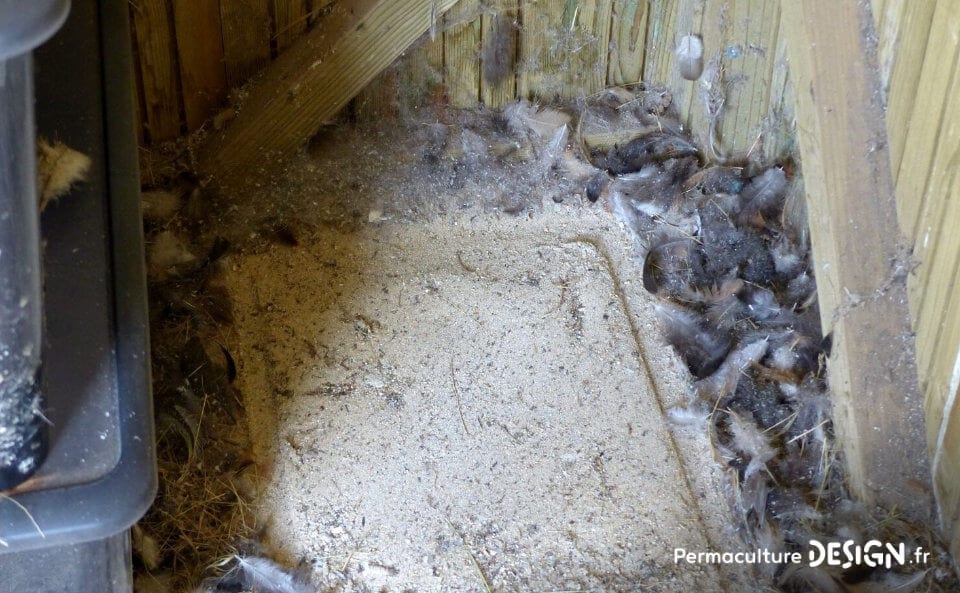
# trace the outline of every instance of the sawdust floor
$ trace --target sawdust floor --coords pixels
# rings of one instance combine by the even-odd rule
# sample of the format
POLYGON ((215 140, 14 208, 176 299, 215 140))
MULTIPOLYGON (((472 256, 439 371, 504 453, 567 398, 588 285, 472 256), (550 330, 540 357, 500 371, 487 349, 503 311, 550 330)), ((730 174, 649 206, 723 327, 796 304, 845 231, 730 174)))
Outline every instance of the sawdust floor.
POLYGON ((420 222, 380 221, 380 211, 371 211, 368 222, 350 227, 321 226, 296 248, 276 244, 259 253, 230 255, 224 280, 233 296, 236 322, 229 336, 257 456, 267 470, 258 512, 269 519, 271 543, 292 560, 308 560, 322 591, 696 591, 751 590, 749 575, 706 566, 674 565, 673 550, 741 550, 723 494, 723 480, 706 435, 670 426, 662 410, 683 400, 689 389, 679 363, 660 339, 626 231, 605 210, 547 201, 539 212, 519 216, 465 211, 420 222))

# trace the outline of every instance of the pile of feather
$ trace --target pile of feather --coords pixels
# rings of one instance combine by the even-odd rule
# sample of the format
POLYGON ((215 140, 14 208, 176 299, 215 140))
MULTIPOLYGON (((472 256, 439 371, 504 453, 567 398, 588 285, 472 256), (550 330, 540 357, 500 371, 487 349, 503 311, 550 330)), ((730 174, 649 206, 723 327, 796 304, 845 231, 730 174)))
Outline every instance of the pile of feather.
MULTIPOLYGON (((444 111, 403 131, 416 146, 408 155, 412 162, 393 183, 384 184, 380 168, 358 160, 356 187, 390 187, 399 197, 455 193, 458 209, 466 201, 511 215, 536 209, 546 202, 591 203, 610 209, 635 235, 645 288, 655 296, 663 335, 689 369, 693 382, 687 405, 667 411, 675 425, 709 431, 719 460, 731 475, 730 503, 739 518, 745 548, 806 553, 811 538, 824 543, 877 539, 935 552, 930 564, 883 570, 854 566, 846 570, 799 565, 758 567, 765 581, 784 592, 861 593, 959 590, 947 553, 928 528, 851 502, 845 490, 843 471, 833 439, 826 376, 829 339, 822 336, 802 193, 794 164, 788 158, 767 166, 752 161, 709 163, 673 114, 671 93, 660 88, 640 92, 614 89, 563 108, 544 108, 522 100, 499 111, 444 111)), ((167 220, 154 231, 150 260, 158 312, 176 313, 169 334, 186 335, 175 322, 204 298, 206 317, 230 322, 229 305, 218 306, 206 270, 219 259, 227 243, 217 238, 204 260, 189 254, 167 220)), ((271 560, 265 547, 230 556, 216 564, 218 574, 203 581, 197 592, 301 593, 311 589, 309 569, 291 569, 271 560)), ((187 348, 171 340, 170 372, 154 372, 174 395, 190 386, 175 370, 208 367, 218 348, 187 348), (181 361, 192 350, 198 355, 181 361)), ((372 219, 388 216, 401 220, 410 212, 437 206, 397 198, 394 205, 383 196, 372 219)), ((261 234, 295 246, 294 221, 267 219, 260 224, 261 234)), ((144 211, 153 216, 166 209, 163 193, 154 192, 144 211)), ((256 233, 239 223, 231 240, 256 233)), ((197 226, 229 233, 229 223, 197 226)), ((338 195, 339 187, 316 188, 318 194, 338 195)))
MULTIPOLYGON (((585 196, 610 208, 634 233, 643 262, 643 284, 655 297, 663 336, 685 363, 694 381, 689 404, 668 411, 673 422, 700 425, 710 431, 717 454, 732 475, 731 501, 741 519, 744 539, 752 546, 774 551, 806 551, 810 540, 864 542, 872 538, 927 547, 927 533, 891 516, 877 518, 848 499, 832 433, 830 399, 825 376, 831 336, 822 336, 802 193, 792 159, 765 166, 748 160, 718 164, 704 163, 702 153, 669 111, 669 94, 662 91, 639 96, 614 89, 580 106, 576 149, 596 169, 585 181, 585 196)), ((795 566, 765 566, 761 570, 783 590, 830 593, 848 591, 905 591, 949 577, 906 566, 901 572, 864 570, 862 566, 843 571, 795 566)))

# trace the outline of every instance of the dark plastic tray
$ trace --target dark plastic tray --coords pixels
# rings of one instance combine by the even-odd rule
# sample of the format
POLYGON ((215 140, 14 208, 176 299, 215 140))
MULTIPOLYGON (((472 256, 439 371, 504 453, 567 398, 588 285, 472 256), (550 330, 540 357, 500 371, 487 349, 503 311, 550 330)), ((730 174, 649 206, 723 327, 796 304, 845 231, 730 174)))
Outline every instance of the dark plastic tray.
POLYGON ((57 35, 34 53, 39 136, 61 141, 93 158, 93 166, 87 181, 45 211, 43 216, 45 325, 43 365, 43 386, 50 426, 50 452, 42 468, 13 497, 27 512, 0 496, 0 563, 14 559, 6 554, 107 539, 125 530, 146 511, 156 492, 156 469, 150 385, 147 306, 135 130, 128 0, 74 0, 69 19, 57 35))

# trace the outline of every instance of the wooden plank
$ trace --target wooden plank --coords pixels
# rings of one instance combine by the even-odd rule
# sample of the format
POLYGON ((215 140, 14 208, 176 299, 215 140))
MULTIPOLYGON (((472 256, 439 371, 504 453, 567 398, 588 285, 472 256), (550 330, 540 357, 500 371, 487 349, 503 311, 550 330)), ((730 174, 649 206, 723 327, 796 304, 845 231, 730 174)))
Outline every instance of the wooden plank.
MULTIPOLYGON (((648 28, 643 77, 644 81, 655 84, 665 84, 673 96, 673 104, 680 115, 682 121, 689 124, 692 105, 696 95, 696 83, 684 79, 677 68, 675 51, 679 40, 686 34, 701 34, 705 8, 705 3, 680 0, 651 0, 648 19, 648 28)), ((719 43, 706 44, 708 40, 704 40, 705 63, 717 50, 719 43)))
POLYGON ((271 4, 274 27, 274 38, 278 53, 282 52, 294 42, 306 29, 308 21, 308 0, 271 0, 271 4))
MULTIPOLYGON (((947 396, 942 401, 948 404, 942 417, 946 420, 937 423, 937 437, 934 445, 933 466, 934 486, 939 510, 941 527, 948 539, 956 540, 958 536, 958 519, 960 519, 960 406, 956 405, 957 392, 960 385, 960 344, 954 343, 948 346, 951 361, 942 368, 946 371, 942 377, 938 377, 938 390, 947 396)), ((960 196, 960 184, 954 183, 954 189, 960 196)), ((960 307, 951 306, 955 313, 960 307)))
MULTIPOLYGON (((882 12, 873 14, 876 29, 877 49, 877 58, 880 71, 880 76, 884 99, 888 96, 890 76, 897 46, 899 42, 899 31, 903 21, 903 14, 907 7, 908 3, 894 1, 890 2, 874 0, 875 4, 880 3, 879 7, 874 6, 874 10, 881 10, 882 12)), ((932 6, 932 2, 928 3, 932 6)))
POLYGON ((523 26, 520 37, 520 57, 518 77, 518 93, 521 97, 551 100, 557 97, 573 97, 591 94, 605 88, 612 0, 598 0, 588 3, 575 0, 549 1, 524 0, 521 4, 523 26))
POLYGON ((173 41, 174 35, 170 19, 170 6, 168 0, 144 0, 131 4, 138 52, 142 84, 146 134, 149 143, 178 138, 181 129, 180 110, 180 98, 173 41))
POLYGON ((222 184, 240 185, 276 171, 284 160, 300 148, 324 121, 329 120, 374 78, 429 29, 432 15, 438 10, 441 14, 455 4, 456 0, 356 0, 348 9, 335 3, 328 14, 275 61, 251 87, 243 108, 223 133, 212 135, 198 153, 199 170, 222 184))
POLYGON ((396 119, 400 113, 400 103, 399 74, 398 65, 394 64, 382 72, 361 91, 354 100, 354 114, 358 123, 375 124, 396 119))
POLYGON ((518 45, 520 41, 519 28, 519 7, 518 0, 511 0, 497 10, 484 12, 481 18, 481 76, 480 91, 482 104, 492 107, 500 107, 514 101, 516 97, 516 90, 518 45))
POLYGON ((785 36, 780 33, 784 26, 782 22, 783 16, 781 12, 776 45, 774 66, 770 88, 768 116, 765 121, 761 146, 763 158, 768 162, 782 159, 793 153, 796 148, 796 126, 794 91, 791 77, 785 36))
POLYGON ((882 29, 883 20, 886 8, 887 0, 870 0, 871 8, 871 14, 873 18, 875 27, 878 31, 882 29))
POLYGON ((180 78, 188 133, 196 130, 210 117, 214 115, 226 100, 227 88, 221 37, 221 25, 219 8, 214 2, 198 2, 194 0, 173 0, 173 7, 180 78))
POLYGON ((438 34, 432 41, 428 35, 424 35, 416 47, 412 48, 403 59, 400 69, 400 107, 401 115, 412 116, 428 106, 433 107, 435 117, 439 117, 446 104, 445 90, 443 76, 443 36, 438 34))
POLYGON ((956 230, 960 217, 960 202, 950 191, 960 162, 960 64, 957 64, 945 109, 926 187, 925 205, 917 239, 913 247, 913 256, 920 264, 909 280, 914 327, 918 334, 918 364, 922 376, 927 369, 933 352, 939 348, 937 337, 943 324, 954 320, 943 319, 943 314, 953 287, 951 272, 960 254, 960 234, 956 230))
POLYGON ((443 33, 444 43, 444 62, 445 72, 444 77, 451 106, 458 108, 471 108, 476 106, 480 99, 480 59, 481 39, 480 4, 479 0, 462 0, 444 16, 447 30, 443 33))
MULTIPOLYGON (((927 425, 927 442, 932 453, 936 454, 944 417, 948 416, 949 401, 955 390, 952 386, 955 371, 954 367, 960 348, 960 309, 957 304, 960 299, 956 284, 960 273, 960 257, 957 252, 940 252, 939 259, 933 265, 942 276, 937 278, 934 283, 925 290, 936 294, 937 303, 928 305, 927 310, 932 312, 930 318, 923 319, 921 327, 917 332, 918 362, 921 384, 924 388, 925 398, 925 414, 927 425)), ((956 177, 951 178, 953 189, 948 197, 952 203, 960 199, 960 193, 956 186, 956 177)), ((956 208, 952 208, 949 214, 956 225, 958 213, 956 208)))
POLYGON ((719 131, 723 147, 728 154, 745 154, 757 145, 764 121, 769 113, 770 88, 773 81, 780 19, 779 0, 748 0, 733 3, 726 14, 728 27, 723 37, 721 59, 724 82, 724 105, 719 124, 719 131))
POLYGON ((614 86, 638 83, 643 79, 643 71, 646 43, 647 21, 649 13, 647 0, 615 0, 612 4, 612 23, 607 75, 607 85, 614 86))
MULTIPOLYGON (((726 109, 726 98, 730 85, 724 62, 731 25, 730 11, 731 5, 727 0, 704 0, 702 7, 698 30, 685 31, 677 31, 674 47, 678 45, 681 38, 687 34, 698 35, 702 41, 704 69, 699 79, 690 83, 691 87, 685 122, 688 126, 690 132, 700 145, 705 147, 708 158, 715 159, 723 157, 726 152, 722 136, 722 117, 726 109), (723 105, 723 109, 717 112, 717 107, 723 105)), ((673 67, 677 69, 677 62, 674 58, 673 67)))
POLYGON ((401 116, 415 118, 422 108, 439 103, 447 104, 443 75, 444 42, 442 33, 438 33, 432 41, 426 33, 393 64, 367 85, 353 100, 352 107, 357 124, 373 124, 386 119, 395 119, 401 116))
POLYGON ((269 0, 220 0, 220 7, 222 26, 222 36, 227 83, 232 88, 241 86, 252 76, 260 72, 270 60, 270 47, 271 31, 269 9, 269 0))
POLYGON ((820 0, 797 0, 781 4, 796 89, 799 143, 803 163, 811 232, 824 330, 834 333, 829 380, 834 397, 835 425, 843 449, 852 493, 867 504, 899 509, 905 516, 929 521, 930 500, 917 491, 916 485, 929 484, 930 474, 905 287, 895 264, 903 259, 885 136, 882 102, 876 99, 879 86, 874 55, 861 33, 861 23, 870 18, 861 5, 820 0), (891 459, 906 460, 910 463, 890 463, 891 459))
MULTIPOLYGON (((886 50, 893 55, 889 78, 887 123, 891 149, 891 158, 895 184, 899 182, 900 170, 911 116, 918 97, 918 88, 936 2, 918 2, 890 3, 902 7, 898 20, 896 40, 881 39, 881 53, 885 44, 890 48, 886 50)), ((910 198, 898 195, 898 201, 910 198)))
POLYGON ((948 92, 960 53, 955 37, 960 24, 960 3, 939 1, 933 18, 918 85, 912 92, 912 114, 910 118, 896 187, 899 214, 903 228, 909 239, 916 242, 922 239, 918 234, 925 205, 926 187, 930 174, 945 107, 948 101, 948 92))

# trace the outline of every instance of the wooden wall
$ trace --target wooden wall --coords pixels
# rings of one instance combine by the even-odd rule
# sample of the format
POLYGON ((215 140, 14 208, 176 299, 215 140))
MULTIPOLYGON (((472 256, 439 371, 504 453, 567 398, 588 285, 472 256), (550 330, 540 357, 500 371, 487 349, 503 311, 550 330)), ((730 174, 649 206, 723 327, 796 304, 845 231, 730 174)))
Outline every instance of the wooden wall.
MULTIPOLYGON (((710 128, 707 101, 723 97, 723 107, 715 126, 721 152, 778 155, 792 148, 790 85, 780 33, 779 0, 593 0, 461 0, 456 7, 437 22, 433 37, 426 36, 356 98, 350 108, 359 121, 375 122, 443 99, 455 107, 500 106, 521 97, 545 99, 585 96, 612 85, 647 82, 668 84, 687 123, 704 136, 710 128), (686 81, 678 74, 674 54, 677 39, 689 33, 703 36, 707 69, 699 82, 686 81)), ((227 104, 227 94, 265 66, 322 16, 330 3, 352 0, 140 0, 130 3, 137 59, 143 143, 173 139, 195 130, 227 104)))
POLYGON ((913 327, 917 337, 917 364, 925 400, 927 441, 931 456, 935 492, 946 532, 951 539, 953 556, 960 559, 960 532, 957 528, 960 515, 960 406, 955 405, 960 381, 960 291, 957 287, 960 269, 960 73, 960 3, 950 0, 924 0, 910 3, 897 0, 874 0, 874 16, 879 34, 879 53, 888 88, 888 133, 901 229, 912 252, 913 270, 908 279, 913 327))
MULTIPOLYGON (((684 119, 703 143, 712 128, 716 132, 719 153, 758 153, 770 158, 793 151, 795 116, 779 0, 460 0, 456 8, 438 20, 434 29, 355 98, 349 109, 358 120, 371 125, 422 107, 448 103, 456 107, 499 106, 521 97, 544 100, 589 95, 607 86, 642 82, 667 84, 684 119), (678 38, 693 32, 704 40, 706 69, 698 82, 681 79, 673 56, 678 38), (719 118, 710 114, 722 102, 719 118)), ((906 261, 914 263, 909 277, 910 307, 917 339, 917 357, 938 505, 956 557, 960 557, 960 406, 955 405, 960 382, 960 183, 960 3, 954 0, 872 0, 879 63, 887 108, 888 142, 906 261)), ((168 140, 199 128, 227 104, 228 94, 261 69, 319 20, 330 3, 352 0, 139 0, 131 2, 143 143, 168 140)))

